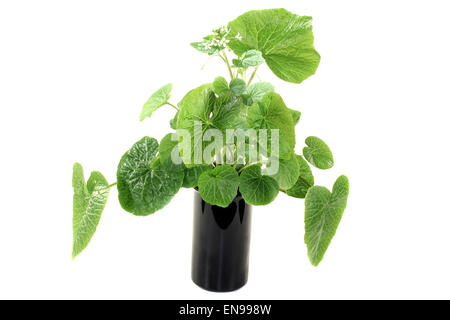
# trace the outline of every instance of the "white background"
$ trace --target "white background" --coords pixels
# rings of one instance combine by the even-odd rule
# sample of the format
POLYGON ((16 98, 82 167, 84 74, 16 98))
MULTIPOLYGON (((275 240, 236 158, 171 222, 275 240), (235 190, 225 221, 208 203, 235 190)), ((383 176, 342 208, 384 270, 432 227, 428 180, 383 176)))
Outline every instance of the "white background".
POLYGON ((82 298, 195 299, 436 298, 450 298, 450 218, 449 127, 450 24, 448 1, 209 1, 1 1, 0 6, 0 113, 1 152, 0 163, 0 298, 82 298), (135 142, 147 134, 159 139, 167 133, 174 110, 166 107, 155 112, 152 119, 138 122, 141 108, 152 92, 170 81, 174 86, 172 100, 175 104, 189 90, 227 72, 219 60, 212 60, 200 71, 207 57, 191 48, 189 44, 248 10, 283 6, 296 14, 313 16, 315 44, 322 57, 318 72, 299 86, 278 80, 266 66, 259 74, 261 79, 273 82, 289 107, 302 110, 302 118, 297 130, 297 151, 301 151, 305 137, 316 134, 330 145, 335 157, 335 167, 327 171, 314 170, 317 184, 330 187, 337 176, 344 173, 349 177, 351 190, 347 208, 337 233, 321 265, 317 269, 309 264, 304 243, 303 200, 290 198, 282 194, 270 206, 254 208, 249 281, 242 290, 226 294, 208 293, 196 287, 190 280, 192 221, 192 190, 183 189, 166 208, 149 217, 136 217, 123 211, 118 204, 117 191, 113 190, 96 233, 88 247, 75 261, 71 262, 72 220, 71 167, 76 160, 84 165, 86 174, 99 169, 112 184, 120 156, 135 142))

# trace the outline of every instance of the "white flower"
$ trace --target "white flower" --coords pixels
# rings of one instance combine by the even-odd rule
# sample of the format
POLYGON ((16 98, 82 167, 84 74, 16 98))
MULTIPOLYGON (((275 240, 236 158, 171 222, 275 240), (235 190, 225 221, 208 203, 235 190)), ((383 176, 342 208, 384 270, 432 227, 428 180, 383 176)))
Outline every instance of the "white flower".
POLYGON ((235 37, 236 39, 241 40, 242 40, 242 37, 239 32, 238 32, 236 36, 235 37))

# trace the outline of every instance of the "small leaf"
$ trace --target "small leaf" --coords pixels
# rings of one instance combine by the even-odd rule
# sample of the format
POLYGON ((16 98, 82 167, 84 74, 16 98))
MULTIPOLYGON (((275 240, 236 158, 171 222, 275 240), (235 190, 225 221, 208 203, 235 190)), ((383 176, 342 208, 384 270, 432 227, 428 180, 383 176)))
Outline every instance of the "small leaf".
POLYGON ((299 175, 297 180, 293 187, 285 192, 290 196, 298 198, 305 198, 306 195, 309 188, 314 185, 314 178, 311 170, 307 162, 301 156, 297 155, 295 157, 299 165, 299 175))
POLYGON ((227 207, 234 199, 236 197, 239 184, 239 177, 235 169, 234 169, 229 165, 221 165, 214 168, 213 170, 202 173, 199 178, 198 183, 199 192, 203 200, 213 205, 216 205, 222 207, 227 207))
POLYGON ((328 169, 334 166, 334 162, 332 153, 327 144, 317 137, 311 136, 306 139, 305 142, 307 146, 303 150, 303 154, 306 160, 310 163, 316 167, 320 169, 328 169))
POLYGON ((119 201, 123 209, 135 215, 142 216, 148 215, 153 213, 167 205, 180 188, 183 182, 184 172, 177 170, 169 170, 161 165, 160 159, 156 158, 158 147, 156 139, 148 137, 144 137, 134 145, 122 158, 119 164, 117 175, 118 182, 117 186, 119 193, 119 201))
POLYGON ((236 67, 245 68, 258 66, 265 62, 261 52, 257 50, 250 50, 245 52, 244 52, 242 56, 241 57, 237 59, 233 59, 233 65, 236 67))
POLYGON ((207 41, 198 42, 194 42, 190 44, 192 47, 201 52, 206 53, 209 55, 212 55, 217 53, 221 51, 224 48, 216 47, 208 47, 206 43, 210 40, 205 37, 207 41))
POLYGON ((72 183, 74 191, 73 202, 73 240, 72 257, 74 258, 86 248, 95 232, 106 204, 109 194, 109 188, 108 183, 101 173, 96 171, 92 172, 87 184, 87 186, 84 179, 83 167, 79 163, 75 163, 73 170, 73 176, 72 183))
POLYGON ((201 166, 197 166, 185 169, 183 185, 184 188, 194 188, 198 186, 198 180, 201 174, 205 172, 209 171, 213 169, 213 165, 199 165, 201 166))
POLYGON ((227 80, 225 78, 221 77, 216 77, 213 82, 213 89, 216 94, 220 96, 225 95, 229 93, 229 89, 227 80))
POLYGON ((279 159, 275 158, 268 161, 266 169, 261 170, 264 176, 269 169, 270 171, 270 166, 274 165, 274 161, 278 161, 278 169, 276 173, 271 175, 270 176, 276 180, 278 184, 281 189, 286 190, 292 187, 296 182, 299 175, 299 165, 298 160, 293 155, 289 160, 279 159))
POLYGON ((331 193, 327 188, 319 186, 314 186, 309 189, 305 199, 305 241, 308 251, 308 255, 312 265, 317 266, 323 258, 326 251, 334 235, 339 224, 346 206, 349 192, 349 182, 347 177, 343 175, 336 180, 331 193))
POLYGON ((246 83, 241 79, 235 78, 230 81, 230 91, 231 93, 236 95, 240 95, 244 92, 246 88, 246 83))
POLYGON ((296 125, 297 125, 299 121, 301 116, 301 112, 296 110, 290 109, 289 109, 292 115, 293 121, 295 126, 296 125))
POLYGON ((279 190, 279 186, 275 179, 269 176, 265 176, 261 174, 261 169, 259 165, 253 165, 248 167, 243 170, 240 176, 239 189, 244 199, 248 204, 257 205, 264 205, 268 204, 274 200, 278 194, 279 190))
POLYGON ((245 90, 243 94, 246 96, 246 105, 251 105, 256 101, 262 101, 263 98, 267 93, 274 92, 274 86, 271 84, 267 82, 258 82, 251 85, 245 90))
POLYGON ((170 98, 170 93, 172 89, 172 84, 167 84, 156 91, 152 95, 144 105, 140 116, 140 121, 142 121, 146 118, 151 116, 153 112, 162 106, 168 103, 168 99, 170 98))

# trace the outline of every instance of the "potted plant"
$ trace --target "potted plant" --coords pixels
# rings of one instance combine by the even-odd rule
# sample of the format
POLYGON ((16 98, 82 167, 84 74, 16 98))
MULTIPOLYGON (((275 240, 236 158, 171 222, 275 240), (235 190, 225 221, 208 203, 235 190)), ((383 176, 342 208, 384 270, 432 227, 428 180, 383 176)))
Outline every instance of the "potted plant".
POLYGON ((266 205, 272 202, 280 192, 292 197, 305 198, 305 241, 311 263, 316 267, 322 259, 334 235, 345 209, 349 190, 349 182, 345 176, 338 177, 331 191, 324 187, 314 185, 314 178, 309 164, 321 170, 332 168, 334 161, 330 149, 320 138, 312 136, 307 138, 301 154, 295 152, 295 126, 299 121, 301 113, 287 107, 281 97, 269 82, 254 82, 257 70, 264 62, 280 79, 293 83, 300 83, 316 72, 320 58, 313 45, 311 17, 297 15, 283 9, 249 11, 223 27, 216 29, 202 40, 191 44, 195 49, 224 61, 230 81, 218 76, 213 82, 193 89, 176 105, 169 101, 172 85, 168 84, 156 91, 143 106, 140 121, 150 117, 155 110, 166 105, 173 107, 177 113, 169 123, 174 132, 168 133, 160 142, 148 136, 135 143, 121 158, 117 172, 117 183, 109 184, 102 174, 95 170, 85 184, 82 165, 76 163, 73 168, 73 259, 87 246, 97 227, 111 187, 117 186, 120 204, 124 210, 138 216, 150 215, 163 208, 182 187, 194 189, 194 224, 192 274, 193 281, 202 288, 213 291, 230 291, 242 287, 247 281, 252 206, 266 205))

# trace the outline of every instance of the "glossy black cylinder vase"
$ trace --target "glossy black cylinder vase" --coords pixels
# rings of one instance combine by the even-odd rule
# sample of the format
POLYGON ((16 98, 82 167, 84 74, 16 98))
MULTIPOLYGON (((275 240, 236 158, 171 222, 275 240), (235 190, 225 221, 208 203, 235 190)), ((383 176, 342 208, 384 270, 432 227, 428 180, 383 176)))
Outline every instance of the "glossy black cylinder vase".
POLYGON ((217 292, 226 292, 239 289, 246 284, 248 277, 249 253, 251 226, 251 206, 246 203, 240 193, 227 208, 218 207, 205 202, 195 190, 194 201, 193 252, 192 257, 192 281, 205 290, 217 292))

